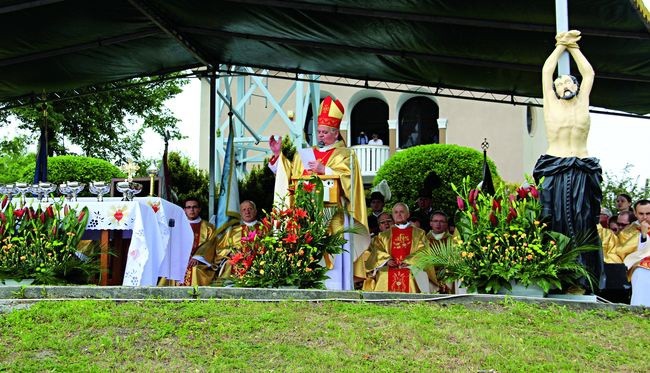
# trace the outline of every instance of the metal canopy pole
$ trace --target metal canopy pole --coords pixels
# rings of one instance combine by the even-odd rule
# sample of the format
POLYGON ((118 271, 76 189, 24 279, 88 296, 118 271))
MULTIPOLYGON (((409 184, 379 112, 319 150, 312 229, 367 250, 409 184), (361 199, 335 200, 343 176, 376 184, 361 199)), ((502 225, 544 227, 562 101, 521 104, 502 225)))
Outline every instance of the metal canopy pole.
POLYGON ((214 70, 209 75, 210 90, 209 131, 210 135, 209 142, 209 152, 210 156, 209 161, 209 218, 210 219, 215 215, 216 209, 215 189, 216 161, 216 147, 215 143, 216 131, 216 74, 214 70))
MULTIPOLYGON (((555 0, 556 18, 556 33, 568 31, 568 11, 567 0, 555 0)), ((560 57, 558 64, 558 75, 566 75, 570 74, 570 66, 569 53, 565 50, 560 57)))

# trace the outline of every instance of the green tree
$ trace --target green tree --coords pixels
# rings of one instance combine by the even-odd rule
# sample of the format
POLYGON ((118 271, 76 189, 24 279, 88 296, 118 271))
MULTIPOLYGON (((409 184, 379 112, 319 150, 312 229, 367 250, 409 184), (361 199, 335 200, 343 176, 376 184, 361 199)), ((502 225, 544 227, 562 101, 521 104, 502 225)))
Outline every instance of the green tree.
POLYGON ((201 215, 204 220, 208 218, 209 183, 208 174, 204 171, 193 165, 188 157, 183 156, 177 152, 170 152, 168 156, 168 162, 171 179, 171 188, 175 196, 169 197, 172 201, 180 205, 183 200, 190 197, 197 198, 200 202, 202 208, 201 215))
MULTIPOLYGON (((397 202, 403 202, 413 206, 428 174, 432 171, 436 173, 440 180, 439 186, 429 186, 432 190, 432 208, 443 210, 452 217, 456 210, 456 196, 451 187, 451 183, 458 186, 462 184, 464 177, 469 176, 471 185, 477 185, 482 179, 483 154, 479 151, 469 148, 456 145, 444 144, 432 144, 412 147, 399 152, 392 156, 379 170, 374 180, 374 186, 385 178, 391 190, 391 205, 397 202)), ((496 167, 491 159, 487 160, 492 173, 495 184, 501 182, 496 171, 496 167)))
MULTIPOLYGON (((148 128, 162 136, 168 135, 169 139, 180 139, 182 136, 177 126, 178 119, 173 116, 170 110, 165 107, 165 101, 180 93, 187 80, 171 80, 157 81, 153 78, 139 78, 132 81, 133 85, 118 90, 80 89, 77 96, 69 99, 13 109, 12 114, 20 121, 19 128, 38 134, 43 125, 47 127, 49 156, 71 154, 70 145, 80 146, 82 155, 116 161, 123 161, 128 158, 139 159, 143 141, 142 136, 144 129, 148 128)), ((0 126, 7 125, 6 116, 0 126)))
POLYGON ((10 183, 19 181, 22 170, 27 166, 35 163, 35 154, 26 152, 29 140, 26 136, 19 136, 12 139, 4 139, 0 140, 0 183, 10 183))
POLYGON ((650 197, 650 188, 646 179, 645 186, 642 186, 638 176, 634 177, 630 176, 632 165, 630 164, 625 164, 620 173, 614 173, 610 171, 604 171, 603 180, 601 186, 603 197, 601 204, 602 206, 607 208, 614 213, 617 213, 616 202, 616 197, 621 193, 625 193, 631 196, 633 203, 641 199, 650 197))

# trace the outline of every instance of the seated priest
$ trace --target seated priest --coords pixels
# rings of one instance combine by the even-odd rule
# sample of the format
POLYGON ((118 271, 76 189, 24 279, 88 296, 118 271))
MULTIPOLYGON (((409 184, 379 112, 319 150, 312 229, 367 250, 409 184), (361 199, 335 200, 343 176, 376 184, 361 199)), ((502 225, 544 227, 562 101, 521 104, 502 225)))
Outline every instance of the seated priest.
POLYGON ((637 250, 638 242, 638 224, 634 223, 637 219, 634 213, 630 211, 623 211, 618 217, 619 225, 618 223, 619 231, 615 232, 608 228, 604 228, 598 224, 597 229, 602 245, 603 255, 605 263, 623 263, 625 258, 630 254, 637 250))
POLYGON ((650 307, 650 245, 648 237, 650 234, 650 200, 643 199, 636 202, 634 206, 636 216, 638 221, 632 225, 636 229, 637 246, 636 250, 625 257, 624 262, 628 269, 628 277, 632 285, 632 295, 630 305, 637 305, 650 307))
POLYGON ((397 203, 393 208, 392 213, 394 225, 374 238, 371 245, 370 256, 366 262, 366 267, 369 272, 368 278, 364 283, 363 289, 367 291, 381 291, 415 293, 437 291, 437 281, 434 270, 424 272, 410 269, 410 258, 415 252, 427 248, 429 244, 425 231, 412 225, 408 222, 409 214, 408 206, 403 203, 397 203))
POLYGON ((354 232, 345 234, 347 242, 342 253, 338 254, 327 263, 329 269, 325 283, 326 288, 332 290, 352 290, 354 282, 365 280, 365 268, 361 256, 368 247, 370 242, 363 184, 360 169, 354 151, 346 147, 339 133, 339 127, 344 114, 343 103, 328 96, 322 102, 319 109, 317 133, 318 146, 297 151, 292 160, 285 158, 281 151, 281 138, 277 139, 273 136, 269 139, 269 145, 273 155, 269 162, 269 168, 276 173, 275 197, 285 198, 290 183, 297 178, 319 175, 336 177, 340 185, 341 195, 336 204, 346 210, 347 214, 339 213, 330 223, 330 232, 336 232, 345 227, 354 227, 354 232))
POLYGON ((217 279, 227 279, 230 275, 231 268, 227 261, 233 247, 240 247, 242 236, 247 236, 250 231, 255 230, 258 224, 257 217, 257 209, 255 203, 249 200, 246 200, 240 203, 241 224, 230 227, 220 235, 213 235, 205 244, 200 247, 192 257, 191 261, 196 263, 191 276, 191 282, 192 286, 206 286, 210 285, 217 279))
MULTIPOLYGON (((190 256, 194 255, 200 246, 208 240, 215 230, 215 226, 209 222, 200 218, 201 208, 199 200, 193 197, 183 200, 183 207, 185 214, 189 221, 193 232, 194 238, 190 256)), ((161 278, 158 283, 159 286, 189 286, 191 282, 192 268, 198 263, 190 259, 187 268, 183 282, 177 282, 177 281, 165 278, 161 278)))

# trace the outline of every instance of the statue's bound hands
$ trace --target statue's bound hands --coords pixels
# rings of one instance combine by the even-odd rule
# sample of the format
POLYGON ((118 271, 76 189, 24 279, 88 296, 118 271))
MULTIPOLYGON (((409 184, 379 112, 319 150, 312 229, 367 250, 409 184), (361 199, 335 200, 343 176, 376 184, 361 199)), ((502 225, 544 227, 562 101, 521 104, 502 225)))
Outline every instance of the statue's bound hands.
POLYGON ((272 135, 269 140, 269 144, 270 148, 275 156, 279 156, 281 150, 282 138, 281 136, 276 139, 275 139, 274 135, 272 135))
POLYGON ((569 31, 561 32, 556 35, 556 45, 563 45, 569 48, 579 48, 578 42, 581 38, 581 32, 577 30, 571 30, 569 31))

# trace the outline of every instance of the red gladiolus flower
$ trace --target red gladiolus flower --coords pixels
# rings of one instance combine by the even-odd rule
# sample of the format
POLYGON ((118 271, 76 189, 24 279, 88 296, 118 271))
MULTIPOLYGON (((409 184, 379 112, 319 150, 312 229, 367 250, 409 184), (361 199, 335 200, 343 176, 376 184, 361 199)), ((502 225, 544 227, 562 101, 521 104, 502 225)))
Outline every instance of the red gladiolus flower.
POLYGON ((523 199, 527 197, 529 191, 528 188, 520 187, 517 190, 518 197, 521 199, 523 199))
POLYGON ((52 230, 52 235, 56 235, 57 231, 57 226, 55 225, 53 225, 52 230))
POLYGON ((81 212, 78 217, 78 222, 81 222, 83 219, 85 215, 85 211, 81 211, 81 212))
POLYGON ((53 218, 54 216, 53 208, 51 204, 50 206, 47 207, 46 212, 46 213, 49 218, 53 218))
POLYGON ((9 196, 5 195, 2 200, 1 204, 0 205, 1 208, 4 209, 8 203, 8 197, 9 196))
POLYGON ((0 221, 3 223, 7 222, 6 221, 6 214, 5 216, 4 212, 0 212, 0 221))
POLYGON ((32 220, 36 218, 36 213, 34 209, 30 207, 31 208, 24 207, 27 209, 28 215, 30 220, 32 220))
POLYGON ((538 189, 534 186, 530 186, 529 191, 532 197, 536 199, 539 198, 539 193, 538 189))
POLYGON ((43 213, 40 214, 39 217, 41 224, 44 224, 46 219, 46 215, 44 211, 43 213))
POLYGON ((310 232, 306 232, 305 237, 305 242, 308 244, 312 242, 313 238, 310 232))
POLYGON ((295 210, 295 214, 296 218, 307 218, 308 216, 307 211, 301 208, 298 208, 295 210))
POLYGON ((510 223, 511 221, 512 220, 517 217, 517 213, 515 209, 512 207, 510 207, 509 210, 509 212, 507 216, 507 222, 510 223))
POLYGON ((459 196, 457 196, 457 204, 460 211, 464 211, 465 207, 464 200, 459 196))
POLYGON ((294 194, 295 196, 295 187, 291 186, 293 187, 289 187, 287 190, 289 195, 293 196, 294 194))
POLYGON ((264 217, 261 222, 262 222, 262 224, 266 229, 270 229, 271 227, 271 223, 267 217, 264 217))
POLYGON ((314 190, 316 185, 317 184, 306 182, 301 185, 303 185, 303 189, 308 193, 312 193, 314 190))
POLYGON ((476 207, 477 198, 479 194, 479 190, 477 189, 472 189, 469 194, 468 199, 469 204, 473 207, 476 207))
POLYGON ((499 199, 495 198, 494 200, 493 198, 492 209, 493 211, 497 211, 497 212, 501 210, 501 204, 499 199))
POLYGON ((490 213, 489 217, 490 223, 491 221, 492 226, 497 226, 498 224, 498 220, 494 213, 490 213))
POLYGON ((25 209, 18 209, 14 211, 14 217, 15 215, 18 219, 22 218, 26 211, 26 207, 25 209))
POLYGON ((478 218, 476 214, 474 213, 472 213, 472 223, 474 224, 478 224, 478 218))
POLYGON ((298 238, 298 236, 297 235, 293 233, 290 233, 282 240, 286 243, 296 243, 298 238))

